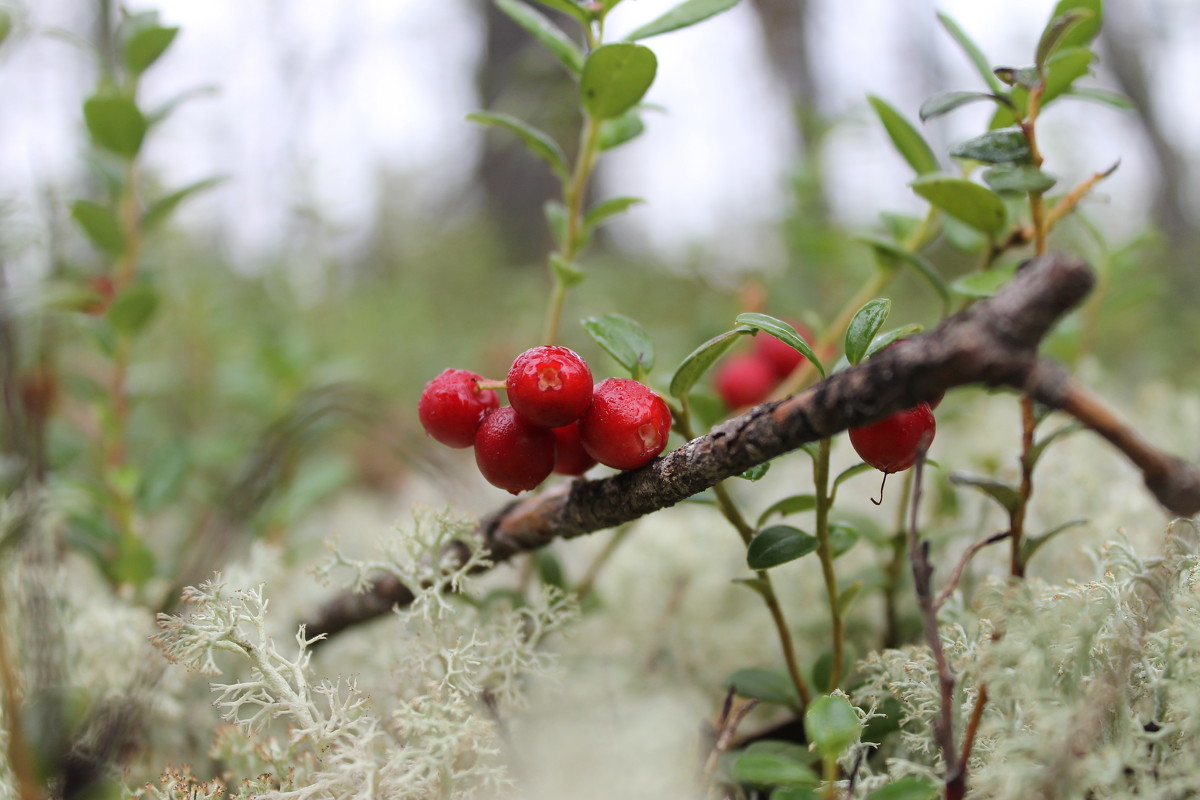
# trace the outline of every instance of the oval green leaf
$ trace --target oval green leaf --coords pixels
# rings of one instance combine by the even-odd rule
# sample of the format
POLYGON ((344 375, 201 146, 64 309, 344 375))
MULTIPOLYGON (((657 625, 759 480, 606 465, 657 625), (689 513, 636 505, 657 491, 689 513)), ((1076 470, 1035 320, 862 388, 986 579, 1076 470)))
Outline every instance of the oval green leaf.
POLYGON ((625 211, 635 205, 645 203, 643 199, 635 197, 619 197, 603 201, 592 207, 585 213, 583 221, 584 228, 588 230, 594 228, 610 218, 625 211))
POLYGON ((922 122, 947 113, 957 108, 970 103, 982 100, 990 100, 1005 105, 1010 105, 1011 101, 1003 95, 982 92, 968 91, 950 91, 936 94, 927 99, 920 107, 918 115, 922 122))
POLYGON ((83 105, 86 126, 94 142, 99 146, 127 159, 133 159, 139 151, 147 129, 147 121, 131 97, 121 95, 92 96, 83 105))
POLYGON ((819 544, 817 538, 795 527, 784 525, 777 525, 760 530, 752 539, 747 550, 747 563, 750 568, 756 570, 769 569, 797 559, 815 551, 819 544))
POLYGON ((125 44, 123 55, 126 66, 134 75, 139 75, 160 58, 174 40, 179 31, 178 27, 164 27, 152 26, 135 31, 125 44))
POLYGON ((1008 222, 1007 209, 1002 199, 988 188, 965 179, 938 174, 930 174, 919 177, 910 184, 914 191, 933 205, 968 225, 993 237, 999 234, 1008 222))
POLYGON ((783 516, 815 509, 816 503, 815 496, 810 494, 801 494, 785 497, 775 502, 760 514, 757 521, 757 526, 761 528, 769 518, 776 514, 783 516))
POLYGON ((626 37, 626 41, 634 41, 670 32, 696 24, 736 6, 739 0, 686 0, 650 22, 636 29, 626 37))
POLYGON ((1074 11, 1086 12, 1087 17, 1078 24, 1071 27, 1058 39, 1054 53, 1066 48, 1083 47, 1089 45, 1099 33, 1103 20, 1103 0, 1060 0, 1051 15, 1051 26, 1055 20, 1074 11))
POLYGON ((732 765, 731 772, 734 779, 740 783, 758 786, 775 786, 812 788, 820 783, 818 776, 804 763, 782 754, 763 752, 743 753, 732 765))
POLYGON ((597 147, 603 151, 613 149, 635 138, 645 131, 645 126, 636 107, 614 118, 603 120, 600 125, 597 147))
POLYGON ((1074 47, 1058 51, 1049 61, 1046 68, 1045 83, 1041 103, 1043 108, 1056 98, 1071 90, 1075 81, 1089 73, 1095 54, 1083 47, 1074 47))
POLYGON ((874 337, 890 313, 891 301, 887 298, 876 298, 866 303, 855 314, 846 330, 844 347, 847 360, 852 365, 858 364, 864 356, 874 337))
POLYGON ((572 0, 534 0, 542 5, 573 17, 586 26, 590 21, 590 16, 588 11, 572 0))
POLYGON ((1047 174, 1030 164, 994 167, 985 171, 982 176, 990 188, 999 193, 1015 193, 1019 194, 1036 193, 1040 194, 1046 192, 1057 183, 1057 179, 1047 174))
POLYGON ((956 280, 951 285, 951 289, 960 295, 967 297, 980 299, 992 296, 1012 279, 1014 272, 1012 266, 1001 266, 980 272, 972 273, 956 280))
POLYGON ((906 776, 876 789, 866 796, 865 800, 932 800, 941 794, 940 788, 927 779, 914 776, 906 776))
POLYGON ((858 239, 873 249, 878 263, 882 269, 894 268, 901 264, 909 264, 931 285, 941 298, 944 306, 948 306, 950 299, 950 291, 945 281, 935 267, 920 255, 886 240, 865 237, 858 239))
POLYGON ((221 177, 213 177, 190 184, 151 203, 142 216, 141 223, 144 230, 149 230, 163 223, 182 202, 197 194, 224 182, 225 178, 221 177))
POLYGON ((107 313, 108 320, 117 331, 133 336, 139 334, 148 324, 159 306, 159 295, 152 285, 144 283, 136 283, 123 290, 114 300, 107 313))
POLYGON ((782 341, 802 354, 818 371, 821 376, 825 377, 825 369, 810 346, 797 332, 793 326, 786 322, 762 313, 752 312, 747 312, 738 315, 735 320, 736 324, 746 326, 766 333, 782 341))
POLYGON ((1014 513, 1020 504, 1020 496, 1016 487, 996 479, 955 471, 949 475, 949 482, 958 486, 968 486, 976 489, 987 495, 997 502, 1008 512, 1014 513))
POLYGON ((954 145, 950 151, 951 156, 958 158, 969 159, 986 163, 997 164, 1026 163, 1030 158, 1031 153, 1027 137, 1019 128, 1003 128, 985 133, 954 145))
POLYGON ((952 17, 942 12, 938 12, 937 17, 946 30, 968 57, 982 78, 992 91, 998 93, 1002 90, 1002 86, 992 71, 991 64, 980 48, 965 32, 952 17))
POLYGON ((530 34, 545 47, 573 74, 578 75, 582 71, 584 60, 583 52, 577 44, 566 36, 563 31, 542 13, 518 0, 495 0, 496 6, 511 19, 530 34))
POLYGON ((560 253, 555 252, 550 254, 548 258, 551 269, 558 280, 566 287, 573 287, 582 282, 586 276, 584 270, 577 264, 564 258, 560 253))
POLYGON ((611 119, 619 116, 633 107, 641 100, 653 82, 657 67, 657 61, 653 52, 644 46, 628 43, 616 43, 599 47, 588 56, 583 67, 580 89, 583 105, 588 114, 597 119, 611 119))
POLYGON ((749 468, 736 476, 747 481, 755 482, 762 479, 766 475, 770 468, 770 462, 765 462, 749 468))
POLYGON ((569 172, 563 152, 557 143, 550 136, 519 119, 506 114, 490 112, 475 112, 467 116, 468 120, 484 125, 505 128, 517 134, 530 152, 548 163, 557 176, 564 179, 568 178, 569 172))
POLYGON ((807 710, 805 716, 805 729, 809 740, 825 759, 837 758, 845 749, 858 740, 862 726, 860 719, 854 708, 843 695, 825 695, 813 701, 807 710))
POLYGON ((586 319, 581 322, 585 330, 594 341, 610 355, 636 379, 652 370, 655 360, 653 345, 646 331, 638 322, 624 315, 612 313, 586 319))
POLYGON ((869 96, 868 100, 878 116, 894 146, 902 156, 919 175, 937 172, 939 167, 936 157, 928 144, 917 130, 895 109, 885 101, 875 96, 869 96))
POLYGON ((1039 69, 1043 69, 1051 55, 1065 40, 1071 30, 1093 16, 1092 12, 1084 8, 1071 8, 1064 13, 1054 16, 1043 31, 1036 49, 1035 66, 1039 69))
POLYGON ((120 254, 125 249, 125 238, 115 212, 110 208, 87 200, 78 200, 71 205, 71 216, 93 243, 104 252, 112 256, 120 254))
POLYGON ((670 381, 669 392, 675 397, 683 400, 697 382, 730 347, 742 336, 750 333, 751 329, 747 327, 741 327, 720 334, 701 345, 684 359, 676 369, 670 381))
POLYGON ((915 335, 923 331, 924 327, 918 323, 912 323, 875 336, 868 348, 864 357, 869 358, 896 341, 915 335))
POLYGON ((795 686, 788 676, 780 672, 759 668, 744 668, 736 671, 729 676, 724 683, 725 687, 732 690, 739 696, 750 699, 756 699, 768 703, 794 706, 799 702, 795 686))

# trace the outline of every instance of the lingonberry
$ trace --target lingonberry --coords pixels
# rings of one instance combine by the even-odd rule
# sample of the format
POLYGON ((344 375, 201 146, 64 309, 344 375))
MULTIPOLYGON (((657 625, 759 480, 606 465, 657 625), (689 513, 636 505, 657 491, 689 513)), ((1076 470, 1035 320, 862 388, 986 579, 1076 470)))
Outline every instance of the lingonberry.
POLYGON ((585 451, 602 464, 624 470, 637 468, 649 462, 665 448, 671 425, 670 411, 661 397, 644 385, 631 379, 609 378, 595 386, 590 407, 580 421, 580 437, 585 451))
POLYGON ((525 419, 534 424, 550 428, 562 427, 582 417, 592 400, 592 375, 585 361, 575 352, 565 347, 545 345, 526 350, 515 359, 510 369, 506 383, 510 403, 525 419))
MULTIPOLYGON (((781 340, 764 332, 759 332, 754 337, 754 352, 766 360, 771 366, 779 381, 787 377, 800 363, 805 358, 801 353, 781 340)), ((812 334, 805 326, 793 323, 793 326, 801 338, 810 343, 814 340, 812 334)))
POLYGON ((447 369, 425 385, 418 406, 418 416, 427 433, 441 443, 454 448, 467 448, 474 444, 477 429, 485 416, 499 406, 499 399, 495 391, 482 389, 478 385, 481 376, 467 370, 447 369))
POLYGON ((477 467, 488 482, 513 494, 536 488, 550 475, 555 463, 556 439, 550 429, 532 424, 523 417, 510 405, 489 413, 479 427, 474 441, 477 467))
POLYGON ((867 463, 886 474, 906 470, 914 464, 920 452, 926 450, 933 441, 936 431, 936 422, 928 403, 921 403, 914 407, 898 412, 873 424, 849 430, 850 441, 858 455, 867 463))
POLYGON ((583 449, 579 431, 579 422, 577 421, 568 425, 552 429, 556 442, 556 457, 553 472, 560 475, 581 476, 598 462, 583 449))
POLYGON ((729 410, 755 405, 764 401, 778 384, 779 380, 772 364, 757 351, 733 356, 721 362, 714 375, 714 389, 729 410))

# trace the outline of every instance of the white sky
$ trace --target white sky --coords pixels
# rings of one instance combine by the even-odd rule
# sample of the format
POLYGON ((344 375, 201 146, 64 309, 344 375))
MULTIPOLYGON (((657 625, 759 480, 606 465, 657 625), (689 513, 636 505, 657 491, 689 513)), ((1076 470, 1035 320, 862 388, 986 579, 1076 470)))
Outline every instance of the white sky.
MULTIPOLYGON (((476 107, 471 72, 483 47, 477 0, 262 0, 234 3, 161 0, 151 5, 183 33, 143 86, 149 105, 201 85, 217 86, 216 94, 189 102, 153 135, 146 159, 170 187, 221 172, 233 179, 184 211, 182 222, 200 230, 216 230, 231 259, 248 267, 275 254, 297 235, 295 208, 314 204, 333 225, 333 250, 358 242, 381 190, 381 174, 403 175, 406 195, 395 203, 440 221, 470 179, 484 133, 462 118, 476 107)), ((745 5, 700 26, 647 41, 659 56, 659 75, 647 99, 668 107, 668 115, 649 114, 647 134, 604 159, 600 187, 606 194, 635 194, 650 201, 622 220, 621 238, 629 247, 668 259, 702 254, 700 261, 719 268, 772 269, 783 256, 773 226, 785 208, 797 145, 786 97, 765 68, 756 21, 745 5)), ((829 81, 825 113, 840 121, 825 156, 835 210, 853 225, 870 226, 880 210, 920 208, 907 188, 908 169, 889 148, 864 99, 867 93, 881 94, 910 117, 932 89, 978 88, 978 78, 933 17, 937 8, 957 18, 995 62, 1026 63, 1050 0, 1012 0, 1000 5, 967 0, 859 0, 853 3, 815 0, 811 43, 829 81), (932 53, 945 77, 944 86, 912 85, 920 55, 932 53)), ((61 32, 87 33, 77 0, 35 0, 25 12, 23 34, 0 51, 0 166, 17 236, 39 237, 38 185, 62 186, 79 175, 82 129, 79 107, 92 82, 86 48, 61 32)), ((1153 180, 1134 122, 1105 107, 1076 103, 1069 112, 1049 111, 1044 132, 1052 168, 1068 184, 1121 158, 1122 168, 1103 188, 1122 203, 1110 216, 1127 230, 1138 222, 1126 209, 1141 207, 1153 180), (1054 149, 1063 130, 1073 131, 1070 149, 1054 149), (1096 135, 1080 140, 1079 129, 1096 135)), ((1156 52, 1164 96, 1192 96, 1200 73, 1188 37, 1164 29, 1169 45, 1156 52)), ((669 8, 676 0, 628 0, 615 11, 608 30, 615 37, 669 8)), ((962 110, 925 131, 941 144, 976 132, 989 111, 981 106, 962 110)), ((1197 30, 1199 4, 1175 0, 1165 4, 1187 30, 1197 30)), ((1190 102, 1171 119, 1182 134, 1200 123, 1190 102)))

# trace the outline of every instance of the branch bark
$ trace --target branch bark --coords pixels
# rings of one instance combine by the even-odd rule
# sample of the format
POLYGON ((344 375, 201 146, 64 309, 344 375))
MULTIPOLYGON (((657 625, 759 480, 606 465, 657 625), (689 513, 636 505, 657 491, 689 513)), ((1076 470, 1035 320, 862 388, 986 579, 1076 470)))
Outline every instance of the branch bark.
MULTIPOLYGON (((1054 254, 1027 261, 1005 289, 944 321, 934 330, 907 340, 792 397, 762 404, 639 469, 598 480, 572 482, 507 505, 481 522, 479 533, 495 564, 560 538, 568 539, 628 522, 673 505, 751 467, 847 429, 865 425, 955 387, 970 384, 1010 387, 1031 394, 1037 401, 1072 414, 1121 449, 1144 471, 1148 487, 1167 509, 1182 516, 1200 512, 1200 470, 1153 448, 1092 398, 1055 363, 1037 357, 1037 346, 1062 316, 1080 303, 1094 285, 1094 274, 1081 259, 1054 254)), ((336 598, 307 623, 308 634, 333 634, 411 600, 411 593, 397 582, 383 580, 367 596, 336 598)))

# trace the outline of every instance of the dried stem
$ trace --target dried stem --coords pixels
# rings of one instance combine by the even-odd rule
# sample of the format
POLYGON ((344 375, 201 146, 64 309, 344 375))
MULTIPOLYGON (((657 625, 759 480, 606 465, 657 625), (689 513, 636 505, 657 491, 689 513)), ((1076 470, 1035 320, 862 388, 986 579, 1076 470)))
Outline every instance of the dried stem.
POLYGON ((956 566, 946 584, 934 602, 934 609, 939 609, 952 594, 956 588, 966 567, 971 559, 982 549, 1007 538, 1011 535, 1009 530, 993 535, 971 546, 956 566))

